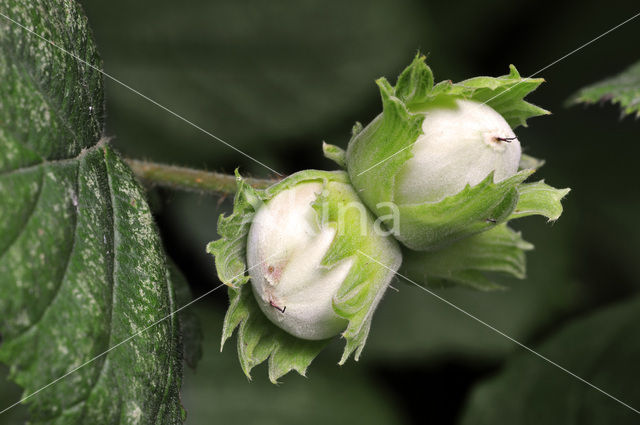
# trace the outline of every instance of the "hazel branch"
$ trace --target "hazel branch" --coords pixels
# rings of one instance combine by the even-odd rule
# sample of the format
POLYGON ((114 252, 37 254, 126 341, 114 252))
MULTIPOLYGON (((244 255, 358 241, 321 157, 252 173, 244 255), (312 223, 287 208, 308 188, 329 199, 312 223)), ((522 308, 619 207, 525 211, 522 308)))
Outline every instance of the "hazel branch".
MULTIPOLYGON (((190 168, 144 161, 133 159, 124 159, 139 180, 146 184, 180 190, 203 192, 208 192, 220 195, 228 194, 232 194, 236 192, 236 177, 233 175, 190 168)), ((277 182, 279 180, 271 179, 244 178, 246 182, 256 189, 263 189, 277 182)))

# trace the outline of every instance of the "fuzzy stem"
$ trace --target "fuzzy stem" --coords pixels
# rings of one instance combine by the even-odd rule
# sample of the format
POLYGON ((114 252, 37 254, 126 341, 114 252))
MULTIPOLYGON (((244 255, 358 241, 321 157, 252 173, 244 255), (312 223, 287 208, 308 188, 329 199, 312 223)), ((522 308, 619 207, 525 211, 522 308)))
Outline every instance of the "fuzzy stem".
MULTIPOLYGON (((236 192, 236 177, 232 175, 164 164, 150 162, 132 159, 125 160, 138 179, 147 184, 155 185, 174 189, 190 191, 207 192, 218 194, 231 194, 236 192)), ((277 180, 266 179, 246 178, 245 181, 253 187, 259 189, 265 188, 277 182, 277 180)))

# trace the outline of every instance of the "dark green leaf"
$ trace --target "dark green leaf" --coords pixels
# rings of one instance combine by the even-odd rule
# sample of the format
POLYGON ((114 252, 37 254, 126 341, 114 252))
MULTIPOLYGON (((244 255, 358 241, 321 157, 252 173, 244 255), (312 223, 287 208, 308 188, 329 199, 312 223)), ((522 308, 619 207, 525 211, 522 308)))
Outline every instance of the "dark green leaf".
MULTIPOLYGON (((182 351, 184 359, 187 365, 195 369, 202 356, 202 342, 203 336, 201 324, 193 309, 189 308, 183 308, 179 313, 182 351)), ((189 286, 185 278, 176 265, 171 261, 169 267, 171 280, 174 285, 175 297, 178 308, 182 307, 193 301, 193 297, 189 286)))
MULTIPOLYGON (((8 369, 5 365, 0 363, 0 406, 4 407, 11 405, 20 400, 21 396, 21 388, 8 379, 8 369)), ((28 412, 25 405, 18 405, 1 415, 0 416, 0 423, 5 424, 19 424, 26 423, 28 419, 28 412)))
POLYGON ((622 115, 635 115, 636 118, 640 117, 640 61, 619 74, 615 76, 589 86, 582 89, 571 98, 569 100, 569 104, 576 104, 581 103, 590 104, 609 101, 620 106, 622 115))
MULTIPOLYGON (((10 375, 29 395, 175 310, 174 292, 166 267, 162 247, 142 192, 127 167, 102 138, 103 98, 101 74, 7 20, 0 17, 0 218, 0 331, 3 337, 0 359, 10 366, 10 375)), ((178 395, 182 372, 177 319, 175 315, 28 399, 33 423, 181 423, 183 414, 178 395)), ((1 0, 2 12, 97 68, 102 66, 85 18, 74 0, 1 0)))
MULTIPOLYGON (((511 360, 500 374, 477 387, 473 392, 461 423, 477 425, 502 423, 509 424, 561 424, 565 425, 616 424, 637 424, 639 415, 593 388, 529 352, 521 352, 511 360)), ((640 332, 638 325, 640 318, 640 297, 631 300, 570 323, 540 346, 533 349, 608 393, 637 409, 640 409, 640 392, 636 381, 640 375, 640 332)))

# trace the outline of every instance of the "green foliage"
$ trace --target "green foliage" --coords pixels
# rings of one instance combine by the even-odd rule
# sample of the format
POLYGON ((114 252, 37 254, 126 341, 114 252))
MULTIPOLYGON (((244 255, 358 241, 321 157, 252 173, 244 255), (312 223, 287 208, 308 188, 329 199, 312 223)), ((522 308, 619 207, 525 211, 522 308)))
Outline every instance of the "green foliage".
MULTIPOLYGON (((142 192, 128 168, 103 138, 103 95, 101 75, 74 58, 4 19, 0 19, 0 200, 0 331, 3 338, 0 359, 10 366, 10 377, 31 394, 175 310, 174 288, 168 274, 162 247, 142 192)), ((178 318, 174 316, 73 373, 29 399, 32 423, 182 423, 183 410, 178 399, 182 372, 178 318)), ((94 66, 102 66, 84 16, 74 0, 2 0, 2 12, 94 66)))
POLYGON ((636 119, 640 117, 640 61, 631 66, 621 73, 617 75, 586 87, 582 89, 568 100, 568 104, 577 104, 582 103, 586 104, 603 103, 609 101, 620 106, 622 116, 631 115, 635 115, 636 119))
MULTIPOLYGON (((4 364, 0 363, 0 405, 4 408, 19 401, 21 397, 21 388, 17 385, 8 379, 8 369, 4 364)), ((7 424, 19 424, 26 423, 28 419, 28 410, 25 404, 18 405, 3 413, 1 417, 0 423, 7 424)))
MULTIPOLYGON (((521 352, 508 362, 500 374, 479 385, 473 392, 462 423, 476 425, 502 423, 615 424, 637 424, 638 414, 570 375, 529 352, 521 352)), ((637 297, 625 302, 572 322, 557 332, 535 350, 606 392, 637 409, 640 404, 640 393, 637 386, 637 377, 640 372, 640 367, 637 360, 640 355, 640 336, 637 325, 640 318, 640 298, 637 297)))

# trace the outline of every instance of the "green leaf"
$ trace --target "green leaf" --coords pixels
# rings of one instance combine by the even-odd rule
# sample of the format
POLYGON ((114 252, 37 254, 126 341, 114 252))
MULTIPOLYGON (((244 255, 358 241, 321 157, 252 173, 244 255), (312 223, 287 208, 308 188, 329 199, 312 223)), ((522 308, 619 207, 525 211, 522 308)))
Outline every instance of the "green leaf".
MULTIPOLYGON (((17 402, 21 399, 21 388, 8 379, 8 369, 4 364, 0 363, 0 405, 3 409, 7 406, 11 405, 17 402)), ((22 424, 27 423, 29 417, 27 409, 25 405, 16 405, 16 406, 2 414, 2 424, 22 424)))
POLYGON ((425 116, 418 114, 412 115, 401 100, 395 96, 394 89, 385 78, 376 80, 382 99, 383 113, 379 115, 365 128, 355 127, 348 145, 347 154, 348 173, 353 184, 356 189, 365 188, 359 191, 359 195, 365 204, 378 216, 388 213, 377 207, 381 201, 394 202, 395 177, 405 162, 410 159, 412 155, 410 147, 422 132, 421 126, 425 116))
MULTIPOLYGON (((0 349, 0 360, 10 365, 10 378, 24 388, 24 396, 31 394, 175 310, 176 304, 160 241, 143 194, 126 165, 103 140, 103 95, 101 75, 67 54, 2 18, 0 24, 0 200, 0 329, 3 339, 0 349)), ((178 318, 173 316, 28 399, 33 423, 182 423, 183 412, 178 396, 182 376, 178 318)), ((98 68, 101 63, 84 16, 74 0, 2 0, 3 13, 98 68)))
POLYGON ((431 252, 423 252, 407 250, 404 254, 404 262, 403 271, 408 275, 426 274, 426 282, 430 285, 439 285, 444 281, 459 284, 481 290, 493 290, 504 288, 487 277, 485 273, 498 272, 510 275, 520 279, 525 277, 526 264, 525 251, 533 249, 532 245, 522 239, 520 232, 516 232, 503 224, 488 231, 470 237, 437 251, 431 252))
POLYGON ((590 104, 609 101, 620 106, 622 115, 635 115, 636 118, 640 117, 640 62, 638 62, 628 68, 620 74, 584 88, 570 98, 567 104, 572 105, 581 103, 590 104))
MULTIPOLYGON (((526 423, 591 424, 637 424, 638 414, 570 375, 529 352, 522 351, 508 362, 501 373, 478 386, 472 393, 461 423, 477 425, 501 423, 522 423, 525 417, 526 423)), ((640 368, 637 360, 640 355, 640 333, 637 326, 640 319, 640 298, 636 297, 630 300, 569 323, 538 347, 532 347, 538 352, 606 392, 637 409, 640 407, 640 392, 637 385, 640 368)))
POLYGON ((563 211, 561 200, 570 192, 570 188, 562 189, 557 189, 548 185, 542 180, 538 182, 521 184, 518 188, 519 195, 518 202, 509 219, 519 218, 534 215, 541 215, 547 217, 550 221, 554 221, 558 219, 563 211))
MULTIPOLYGON (((178 313, 180 325, 181 345, 184 360, 187 365, 195 370, 202 357, 202 344, 203 336, 201 324, 193 309, 189 308, 184 308, 178 313)), ((173 262, 169 262, 170 278, 174 285, 176 303, 179 308, 184 306, 193 301, 193 297, 188 284, 184 276, 173 262)))

